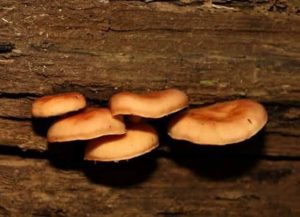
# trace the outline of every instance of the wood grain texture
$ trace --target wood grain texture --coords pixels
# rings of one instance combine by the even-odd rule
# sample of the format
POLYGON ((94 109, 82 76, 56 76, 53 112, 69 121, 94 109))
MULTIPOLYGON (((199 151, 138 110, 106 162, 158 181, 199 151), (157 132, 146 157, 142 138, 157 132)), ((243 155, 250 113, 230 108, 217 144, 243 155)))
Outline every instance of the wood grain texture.
POLYGON ((265 155, 299 156, 300 149, 297 144, 300 132, 299 112, 300 100, 300 43, 298 39, 300 32, 300 18, 296 12, 280 13, 269 11, 245 10, 239 7, 234 10, 210 10, 197 5, 179 6, 173 3, 113 2, 105 4, 94 1, 56 2, 58 1, 38 3, 33 0, 21 3, 16 1, 1 1, 4 21, 0 23, 0 35, 8 45, 12 44, 9 51, 1 54, 0 71, 1 82, 0 89, 0 124, 2 128, 0 132, 0 144, 30 149, 47 150, 47 144, 40 134, 45 135, 44 126, 31 120, 30 107, 33 99, 46 94, 68 91, 79 91, 87 96, 91 104, 104 104, 112 94, 122 90, 137 91, 155 90, 170 87, 177 87, 188 93, 192 106, 229 99, 247 97, 255 99, 265 104, 271 117, 266 130, 265 155))
POLYGON ((198 163, 213 162, 208 159, 194 159, 188 167, 183 163, 190 160, 183 158, 177 158, 177 162, 167 156, 158 155, 147 156, 127 163, 99 165, 79 164, 76 168, 69 169, 56 167, 46 160, 4 156, 0 156, 0 166, 1 170, 0 177, 0 202, 1 206, 0 213, 4 216, 139 216, 206 216, 210 217, 217 216, 253 216, 294 217, 299 216, 300 212, 299 206, 300 192, 298 187, 300 182, 299 175, 300 166, 299 162, 293 162, 279 161, 275 162, 263 161, 256 161, 252 159, 230 158, 215 160, 215 167, 212 171, 211 165, 195 165, 198 163), (239 169, 235 163, 239 163, 239 169))
POLYGON ((185 0, 164 2, 156 1, 117 1, 77 0, 73 1, 1 0, 0 6, 0 216, 155 216, 160 217, 197 216, 245 216, 300 217, 299 169, 300 147, 300 5, 297 0, 235 1, 213 1, 215 5, 228 7, 217 9, 206 7, 205 1, 185 0), (47 144, 45 137, 47 130, 53 119, 41 120, 31 118, 30 110, 32 101, 36 98, 48 94, 69 91, 78 91, 87 96, 90 105, 105 105, 112 94, 122 90, 141 91, 162 89, 169 87, 177 87, 188 93, 192 107, 224 100, 248 97, 259 101, 265 105, 269 114, 269 122, 264 130, 249 141, 226 147, 202 147, 183 142, 176 142, 165 135, 165 128, 168 118, 153 123, 160 133, 161 144, 158 149, 146 156, 117 164, 96 164, 81 161, 85 143, 47 144))

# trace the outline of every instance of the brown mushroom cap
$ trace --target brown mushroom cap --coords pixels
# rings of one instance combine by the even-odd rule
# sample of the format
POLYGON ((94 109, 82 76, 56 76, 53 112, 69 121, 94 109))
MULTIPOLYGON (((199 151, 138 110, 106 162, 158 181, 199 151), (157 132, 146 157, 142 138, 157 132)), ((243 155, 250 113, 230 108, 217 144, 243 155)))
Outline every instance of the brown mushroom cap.
POLYGON ((124 123, 122 117, 113 117, 109 109, 103 108, 86 108, 83 112, 61 119, 56 122, 49 128, 47 137, 49 142, 62 142, 78 140, 86 140, 95 138, 106 135, 115 135, 124 134, 126 131, 124 123))
POLYGON ((144 123, 140 123, 138 124, 132 124, 128 126, 126 134, 122 135, 107 136, 98 138, 90 141, 87 146, 85 154, 85 160, 100 161, 117 161, 130 159, 144 154, 149 152, 158 146, 158 135, 154 128, 148 124, 144 123))
POLYGON ((65 93, 42 97, 35 100, 32 105, 32 115, 35 117, 48 117, 61 115, 74 111, 76 111, 85 107, 86 107, 86 102, 85 98, 82 94, 73 92, 74 93, 65 93))
POLYGON ((223 145, 241 142, 251 137, 263 128, 267 121, 267 113, 264 107, 260 104, 254 101, 246 99, 240 99, 242 100, 237 100, 220 103, 205 107, 193 109, 191 109, 185 113, 179 115, 172 120, 168 128, 168 133, 173 139, 186 140, 197 144, 216 145, 223 145))
POLYGON ((112 96, 110 100, 109 105, 113 115, 133 115, 148 118, 159 118, 175 112, 180 110, 188 106, 188 99, 187 95, 183 92, 174 88, 165 90, 140 94, 125 92, 118 93, 112 96))

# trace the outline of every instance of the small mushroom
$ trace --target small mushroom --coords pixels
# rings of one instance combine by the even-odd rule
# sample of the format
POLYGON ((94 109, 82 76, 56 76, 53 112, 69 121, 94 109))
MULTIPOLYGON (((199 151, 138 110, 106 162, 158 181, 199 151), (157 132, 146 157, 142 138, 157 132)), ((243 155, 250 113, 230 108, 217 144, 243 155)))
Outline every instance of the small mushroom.
POLYGON ((127 160, 147 153, 155 149, 158 145, 158 135, 156 131, 153 127, 148 124, 144 123, 140 123, 138 124, 128 124, 126 134, 122 135, 117 135, 101 137, 90 141, 87 146, 85 154, 85 160, 98 161, 114 161, 127 160))
POLYGON ((42 97, 35 100, 32 105, 32 116, 35 117, 43 118, 61 115, 71 112, 79 110, 85 107, 86 107, 86 102, 85 98, 82 94, 74 92, 70 93, 65 93, 47 96, 42 97))
POLYGON ((184 113, 178 115, 172 120, 168 127, 168 133, 173 139, 184 140, 197 144, 214 145, 223 145, 241 142, 253 136, 264 127, 268 119, 266 110, 262 105, 254 101, 247 99, 241 99, 239 100, 229 101, 195 109, 191 109, 184 113))
POLYGON ((47 138, 49 142, 62 142, 78 140, 86 140, 95 138, 106 135, 117 135, 126 133, 125 125, 123 122, 123 118, 119 116, 113 117, 109 109, 105 108, 86 108, 83 112, 61 119, 57 121, 49 128, 47 138))
POLYGON ((160 118, 162 117, 178 111, 188 106, 188 99, 187 95, 183 92, 177 89, 168 89, 164 90, 146 93, 140 94, 128 92, 124 92, 118 93, 112 96, 109 102, 109 106, 111 111, 113 115, 130 115, 134 122, 140 122, 138 117, 151 118, 160 118))

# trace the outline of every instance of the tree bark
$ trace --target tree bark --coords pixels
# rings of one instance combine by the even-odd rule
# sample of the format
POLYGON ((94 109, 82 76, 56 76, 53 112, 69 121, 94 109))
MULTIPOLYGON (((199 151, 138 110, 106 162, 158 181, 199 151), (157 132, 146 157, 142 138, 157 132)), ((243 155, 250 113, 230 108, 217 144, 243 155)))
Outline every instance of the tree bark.
POLYGON ((263 216, 282 217, 299 216, 300 212, 299 201, 300 197, 299 186, 300 162, 278 161, 272 162, 263 160, 256 162, 250 159, 244 159, 240 169, 230 163, 230 157, 223 162, 215 158, 215 167, 213 171, 211 165, 201 165, 196 163, 205 163, 206 160, 193 159, 190 165, 184 164, 192 159, 178 157, 176 163, 167 156, 157 153, 148 157, 118 164, 108 165, 84 164, 80 166, 70 168, 60 167, 51 162, 41 159, 34 159, 38 156, 32 156, 26 159, 13 156, 0 156, 0 180, 1 184, 0 191, 0 215, 5 216, 138 216, 155 216, 159 217, 178 216, 206 216, 210 217, 217 216, 231 216, 235 217, 244 216, 263 216))
POLYGON ((0 215, 7 216, 104 216, 280 216, 300 216, 299 196, 300 122, 300 30, 299 2, 295 1, 218 1, 213 3, 226 8, 208 8, 203 1, 172 1, 168 2, 116 1, 105 3, 98 1, 21 1, 1 0, 0 5, 0 164, 2 170, 0 174, 0 215), (198 106, 220 101, 247 97, 265 104, 269 114, 269 121, 265 129, 252 139, 243 143, 223 148, 195 147, 190 144, 172 141, 161 131, 166 120, 155 122, 162 136, 160 148, 150 155, 134 161, 115 165, 90 165, 81 161, 84 144, 52 145, 47 143, 45 137, 48 128, 53 120, 39 120, 31 118, 31 104, 34 99, 43 95, 69 91, 79 91, 87 97, 90 105, 105 106, 110 96, 115 93, 124 90, 140 92, 176 87, 189 94, 191 106, 198 106), (129 175, 130 180, 119 179, 131 185, 122 187, 111 175, 117 177, 142 171, 140 163, 147 168, 145 176, 129 175))

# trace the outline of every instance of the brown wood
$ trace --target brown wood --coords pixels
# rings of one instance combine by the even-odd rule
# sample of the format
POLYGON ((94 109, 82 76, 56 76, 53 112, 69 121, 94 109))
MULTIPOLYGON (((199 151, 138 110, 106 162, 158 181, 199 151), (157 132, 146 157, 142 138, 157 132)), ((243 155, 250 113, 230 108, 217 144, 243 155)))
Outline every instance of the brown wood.
POLYGON ((256 12, 255 10, 208 10, 195 6, 180 7, 170 3, 155 3, 147 4, 136 2, 113 2, 109 4, 91 2, 72 4, 68 2, 39 4, 34 1, 30 3, 4 3, 5 20, 1 25, 0 36, 16 47, 10 52, 2 54, 0 96, 0 125, 2 129, 0 133, 0 144, 18 146, 24 149, 47 150, 46 141, 32 131, 30 109, 32 99, 47 94, 65 91, 81 91, 94 103, 103 103, 114 93, 122 90, 143 91, 168 87, 177 87, 187 92, 193 105, 242 97, 249 97, 263 102, 268 107, 271 118, 266 130, 265 155, 276 155, 299 156, 300 150, 296 144, 300 133, 299 110, 300 100, 300 58, 299 51, 300 17, 295 13, 256 12))
POLYGON ((0 211, 0 216, 203 216, 299 216, 300 121, 300 4, 296 1, 220 1, 212 3, 229 8, 218 9, 210 8, 202 1, 192 1, 182 0, 169 2, 113 1, 106 3, 94 0, 58 1, 23 1, 1 0, 0 5, 0 211), (81 162, 84 144, 78 143, 48 145, 45 136, 52 119, 42 120, 32 119, 30 112, 32 100, 42 95, 68 91, 78 91, 86 95, 91 105, 105 105, 112 94, 122 90, 139 91, 178 87, 189 94, 192 107, 230 99, 247 97, 257 100, 265 105, 269 114, 269 121, 265 129, 252 139, 244 143, 222 148, 197 147, 187 143, 173 141, 164 134, 165 120, 155 122, 162 137, 160 148, 150 155, 127 163, 112 165, 94 165, 81 162))
POLYGON ((300 195, 299 182, 300 162, 277 161, 273 162, 261 160, 257 162, 252 159, 231 158, 215 159, 214 165, 203 165, 203 163, 213 163, 208 159, 195 159, 191 162, 185 158, 178 158, 177 162, 168 158, 171 156, 162 156, 158 154, 119 164, 91 164, 80 167, 62 168, 46 160, 4 156, 0 156, 0 166, 1 170, 0 177, 1 182, 0 189, 0 213, 4 216, 136 216, 211 216, 250 216, 295 217, 300 215, 300 209, 299 205, 300 195), (239 163, 239 169, 235 163, 239 163))

